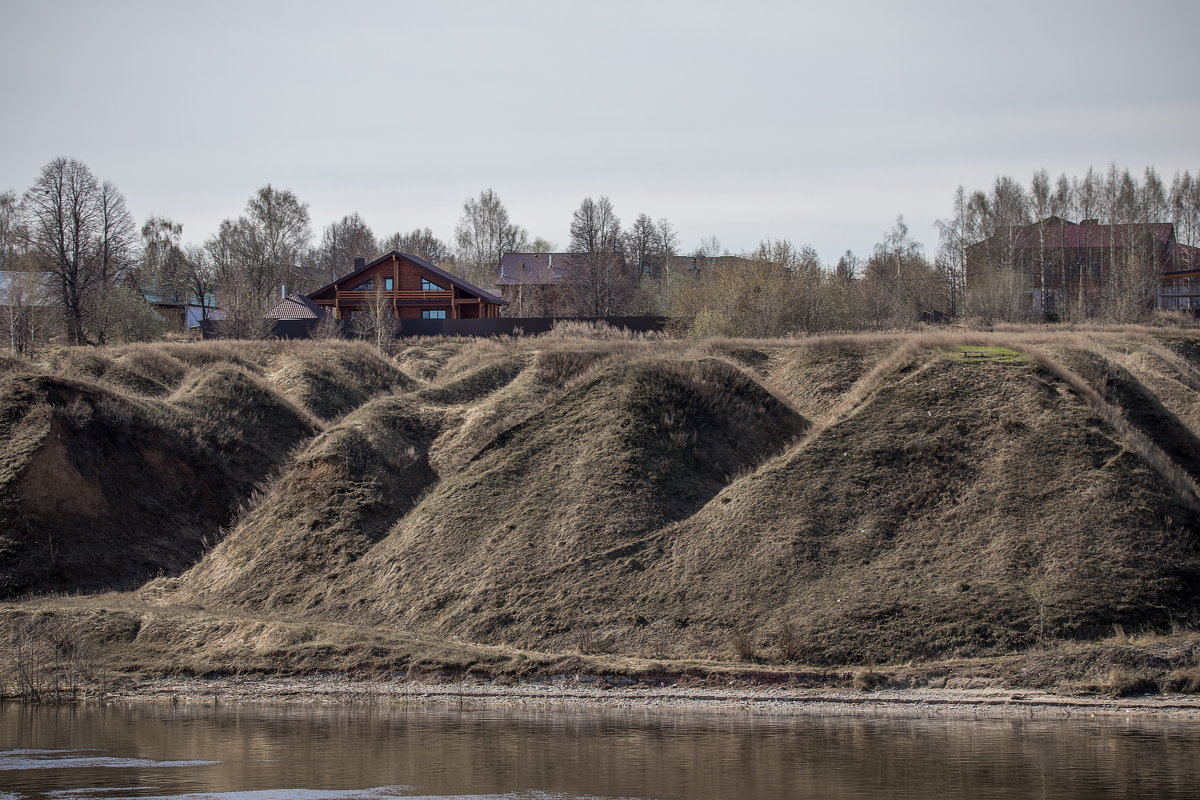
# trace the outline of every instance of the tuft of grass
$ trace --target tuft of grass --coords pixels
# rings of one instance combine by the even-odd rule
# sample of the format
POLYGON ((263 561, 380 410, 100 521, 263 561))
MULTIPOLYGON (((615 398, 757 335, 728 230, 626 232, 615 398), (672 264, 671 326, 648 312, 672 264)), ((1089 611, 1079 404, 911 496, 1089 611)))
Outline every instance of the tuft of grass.
POLYGON ((1118 698, 1149 694, 1155 694, 1159 692, 1159 684, 1153 677, 1121 668, 1114 668, 1109 673, 1106 679, 1105 686, 1110 695, 1118 698))
POLYGON ((1172 670, 1164 678, 1161 687, 1163 691, 1186 694, 1200 694, 1200 667, 1191 667, 1172 670))
POLYGON ((887 684, 887 677, 883 674, 872 669, 863 667, 854 671, 851 676, 851 684, 854 689, 864 692, 870 692, 887 684))

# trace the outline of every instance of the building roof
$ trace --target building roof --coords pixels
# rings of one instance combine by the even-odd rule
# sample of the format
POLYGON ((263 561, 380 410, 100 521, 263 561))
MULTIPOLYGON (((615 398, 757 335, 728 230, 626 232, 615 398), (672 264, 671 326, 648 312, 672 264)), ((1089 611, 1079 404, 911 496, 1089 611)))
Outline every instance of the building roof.
POLYGON ((668 265, 672 272, 679 273, 691 270, 702 271, 708 268, 721 268, 743 266, 748 266, 754 264, 756 260, 740 256, 729 255, 713 256, 695 255, 691 256, 683 255, 675 255, 668 258, 668 265))
POLYGON ((1174 241, 1174 227, 1172 223, 1120 224, 1107 225, 1072 222, 1053 217, 1039 222, 1021 226, 1010 226, 998 229, 993 236, 1012 240, 1015 247, 1023 249, 1046 247, 1051 248, 1126 247, 1148 233, 1165 245, 1174 241))
MULTIPOLYGON (((502 255, 496 282, 497 286, 512 285, 569 285, 582 282, 579 273, 585 264, 585 254, 561 252, 557 253, 506 253, 502 255)), ((701 271, 708 268, 744 266, 754 263, 752 259, 736 256, 670 256, 667 263, 673 272, 681 273, 688 270, 701 271)))
POLYGON ((307 297, 298 293, 294 293, 282 299, 264 313, 264 317, 278 319, 323 319, 328 315, 322 308, 314 303, 307 297))
POLYGON ((579 283, 578 269, 583 264, 581 254, 573 253, 505 253, 501 257, 496 285, 540 285, 555 284, 567 285, 579 283))
POLYGON ((458 287, 478 296, 483 299, 493 303, 508 305, 506 300, 482 289, 418 256, 394 250, 384 254, 313 292, 308 293, 307 298, 315 297, 325 292, 394 256, 406 259, 412 262, 458 287))

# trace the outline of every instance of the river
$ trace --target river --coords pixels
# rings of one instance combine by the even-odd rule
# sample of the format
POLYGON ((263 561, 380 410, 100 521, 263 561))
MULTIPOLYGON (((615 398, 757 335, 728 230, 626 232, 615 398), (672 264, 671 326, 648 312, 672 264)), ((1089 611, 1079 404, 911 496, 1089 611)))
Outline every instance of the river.
POLYGON ((463 708, 455 706, 350 706, 340 707, 169 705, 42 707, 0 704, 0 798, 80 800, 151 797, 196 800, 378 800, 384 798, 661 798, 774 800, 778 798, 1090 798, 1200 798, 1200 723, 1137 719, 1040 720, 781 715, 753 712, 685 713, 656 710, 463 708))

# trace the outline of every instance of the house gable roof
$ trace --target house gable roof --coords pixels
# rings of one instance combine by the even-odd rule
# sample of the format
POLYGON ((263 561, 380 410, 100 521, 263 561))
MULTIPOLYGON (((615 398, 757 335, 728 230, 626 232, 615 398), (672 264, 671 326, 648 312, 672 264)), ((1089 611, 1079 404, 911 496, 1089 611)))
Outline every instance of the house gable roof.
POLYGON ((278 319, 322 319, 328 315, 326 311, 314 303, 305 296, 298 293, 294 293, 282 299, 264 313, 264 317, 278 319))
POLYGON ((323 287, 308 294, 306 298, 313 298, 360 274, 377 265, 394 257, 402 258, 410 261, 420 267, 444 279, 453 285, 492 303, 501 304, 508 304, 504 299, 482 289, 418 256, 393 250, 378 257, 355 270, 340 277, 323 287))

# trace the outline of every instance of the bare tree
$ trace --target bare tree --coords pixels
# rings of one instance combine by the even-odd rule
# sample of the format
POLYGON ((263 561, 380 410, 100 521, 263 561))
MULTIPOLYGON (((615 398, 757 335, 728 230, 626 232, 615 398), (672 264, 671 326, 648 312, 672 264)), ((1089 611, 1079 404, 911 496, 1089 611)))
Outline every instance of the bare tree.
POLYGON ((383 240, 380 247, 383 252, 397 251, 417 256, 437 265, 441 266, 453 261, 453 252, 447 244, 435 236, 430 228, 426 227, 422 229, 415 229, 407 234, 395 233, 383 240))
POLYGON ((943 274, 947 283, 950 301, 948 311, 953 315, 962 314, 967 268, 967 250, 970 245, 972 234, 969 218, 970 214, 968 197, 963 187, 959 186, 954 195, 952 216, 946 219, 939 219, 936 223, 940 241, 936 264, 943 274))
POLYGON ((394 337, 397 329, 397 321, 394 316, 394 310, 387 292, 375 291, 369 294, 364 304, 360 306, 353 320, 353 328, 356 336, 370 342, 381 352, 385 352, 388 345, 394 337))
POLYGON ((586 197, 574 213, 570 227, 571 240, 570 251, 579 254, 577 272, 578 307, 585 315, 606 316, 623 312, 636 291, 637 282, 626 266, 622 245, 620 222, 608 197, 601 197, 598 201, 586 197))
POLYGON ((506 209, 495 192, 490 188, 481 192, 478 198, 468 198, 463 205, 463 214, 456 228, 455 236, 459 268, 464 271, 469 280, 483 286, 493 285, 496 279, 499 262, 503 253, 523 251, 528 243, 528 234, 524 229, 512 223, 506 209))
POLYGON ((141 228, 142 243, 141 252, 141 262, 137 282, 145 289, 151 290, 171 302, 186 302, 189 295, 184 253, 181 248, 182 225, 164 217, 150 216, 141 228))
POLYGON ((190 244, 184 247, 184 270, 189 295, 195 298, 201 308, 201 321, 207 321, 210 317, 212 309, 210 303, 215 294, 217 286, 217 272, 209 251, 202 246, 190 244))
POLYGON ((715 258, 728 253, 728 251, 723 249, 720 241, 716 235, 702 238, 694 250, 693 255, 697 257, 715 258))
POLYGON ((893 226, 876 246, 873 255, 868 259, 864 272, 864 282, 878 290, 877 298, 885 299, 890 307, 889 314, 891 324, 902 326, 914 323, 921 313, 945 307, 948 292, 937 271, 924 257, 922 244, 911 238, 908 226, 900 214, 893 226))
MULTIPOLYGON (((96 308, 94 301, 99 290, 120 280, 132 262, 132 245, 135 227, 120 194, 110 183, 100 184, 84 163, 72 159, 57 158, 45 166, 35 183, 25 193, 22 205, 27 242, 34 253, 36 266, 54 276, 57 294, 62 306, 66 333, 72 344, 88 344, 88 312, 96 308)), ((102 342, 106 331, 101 327, 98 338, 102 342)))
POLYGON ((839 259, 835 269, 835 276, 844 282, 852 282, 858 278, 860 274, 862 266, 862 260, 851 250, 847 249, 839 259))
POLYGON ((284 286, 299 290, 312 280, 305 277, 303 265, 311 235, 307 208, 291 191, 276 189, 269 184, 256 191, 247 202, 246 212, 237 218, 222 220, 217 233, 204 244, 218 286, 218 300, 226 319, 228 334, 241 338, 262 336, 269 327, 261 317, 271 303, 276 301, 278 288, 284 286))
POLYGON ((623 237, 629 266, 638 276, 656 278, 661 275, 662 262, 659 257, 658 244, 658 230, 652 219, 647 214, 640 214, 635 220, 623 237))
MULTIPOLYGON (((1200 175, 1192 176, 1187 170, 1174 177, 1170 190, 1169 201, 1178 242, 1195 247, 1200 245, 1200 175)), ((1200 268, 1200 261, 1196 260, 1191 250, 1184 255, 1183 268, 1188 269, 1200 268)))
MULTIPOLYGON (((353 270, 355 257, 374 257, 380 249, 373 232, 359 214, 353 213, 325 227, 321 241, 313 253, 315 274, 320 276, 320 281, 332 281, 353 270)), ((388 250, 400 248, 385 248, 388 250)))
POLYGON ((248 201, 244 217, 245 250, 242 254, 252 281, 264 293, 264 302, 275 286, 283 284, 300 289, 306 280, 300 269, 302 258, 312 238, 307 204, 301 203, 292 191, 276 189, 269 184, 259 189, 248 201))

